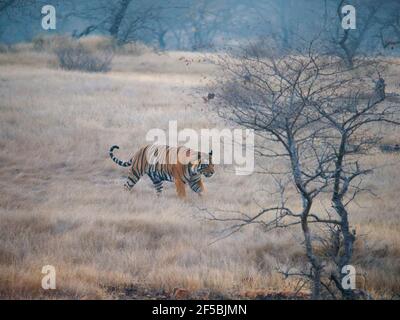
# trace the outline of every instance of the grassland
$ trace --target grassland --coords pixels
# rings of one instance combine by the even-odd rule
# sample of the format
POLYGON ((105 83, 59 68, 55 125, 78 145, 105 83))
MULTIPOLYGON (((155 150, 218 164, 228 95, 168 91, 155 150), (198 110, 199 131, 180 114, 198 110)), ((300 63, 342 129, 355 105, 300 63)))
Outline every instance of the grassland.
MULTIPOLYGON (((101 299, 126 298, 172 298, 175 287, 188 290, 188 298, 253 297, 261 292, 293 292, 297 280, 286 280, 276 271, 277 265, 290 265, 304 260, 301 235, 296 228, 264 233, 255 227, 246 228, 230 237, 211 244, 218 236, 222 226, 216 222, 206 221, 196 207, 235 209, 248 212, 257 210, 254 197, 268 203, 268 196, 260 192, 268 181, 264 175, 237 176, 228 168, 219 168, 214 176, 206 181, 207 195, 201 198, 189 192, 187 202, 177 199, 173 185, 166 186, 164 195, 157 198, 149 180, 144 178, 131 193, 123 192, 124 175, 128 173, 109 160, 108 150, 112 144, 121 146, 118 156, 125 159, 144 143, 147 131, 152 128, 168 129, 168 120, 177 120, 180 128, 192 128, 196 130, 225 125, 206 106, 200 96, 215 69, 194 53, 172 52, 160 54, 150 52, 137 56, 122 54, 115 56, 111 73, 97 74, 61 70, 56 67, 55 57, 50 53, 21 50, 0 55, 0 298, 101 299), (55 266, 57 273, 57 289, 46 291, 41 288, 41 267, 48 264, 55 266)), ((359 235, 354 260, 359 273, 366 275, 362 284, 376 298, 391 298, 400 292, 400 214, 399 210, 400 170, 399 156, 395 154, 377 154, 370 160, 381 167, 366 182, 378 196, 363 195, 352 210, 351 220, 359 235)), ((397 91, 396 70, 391 70, 387 79, 389 91, 397 91)), ((399 132, 388 132, 388 142, 400 140, 399 132)))

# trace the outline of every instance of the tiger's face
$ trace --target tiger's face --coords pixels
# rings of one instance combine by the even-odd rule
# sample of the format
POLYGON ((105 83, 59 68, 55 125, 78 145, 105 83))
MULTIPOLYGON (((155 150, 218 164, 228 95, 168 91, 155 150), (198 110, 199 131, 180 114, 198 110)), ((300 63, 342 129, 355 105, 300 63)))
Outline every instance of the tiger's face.
POLYGON ((199 152, 199 157, 198 172, 208 178, 212 176, 214 173, 214 165, 212 162, 212 150, 211 150, 208 155, 208 159, 201 159, 201 156, 199 152))

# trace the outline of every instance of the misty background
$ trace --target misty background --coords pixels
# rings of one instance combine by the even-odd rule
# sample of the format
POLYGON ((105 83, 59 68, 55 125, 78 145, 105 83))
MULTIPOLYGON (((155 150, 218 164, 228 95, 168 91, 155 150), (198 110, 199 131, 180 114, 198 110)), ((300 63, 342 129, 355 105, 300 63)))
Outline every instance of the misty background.
POLYGON ((338 55, 359 54, 377 53, 382 54, 399 54, 398 44, 400 40, 400 1, 396 0, 375 1, 369 0, 348 1, 338 0, 151 0, 88 0, 84 1, 74 0, 53 1, 29 0, 0 0, 0 42, 7 44, 29 41, 40 35, 67 34, 77 38, 89 35, 106 35, 112 37, 120 44, 139 41, 162 50, 173 50, 208 51, 237 45, 250 40, 261 39, 273 39, 280 50, 295 47, 300 41, 318 38, 323 40, 327 49, 338 55), (348 3, 356 7, 357 28, 346 33, 341 26, 341 8, 348 3), (41 7, 47 3, 56 7, 57 25, 56 30, 43 30, 41 26, 41 7))

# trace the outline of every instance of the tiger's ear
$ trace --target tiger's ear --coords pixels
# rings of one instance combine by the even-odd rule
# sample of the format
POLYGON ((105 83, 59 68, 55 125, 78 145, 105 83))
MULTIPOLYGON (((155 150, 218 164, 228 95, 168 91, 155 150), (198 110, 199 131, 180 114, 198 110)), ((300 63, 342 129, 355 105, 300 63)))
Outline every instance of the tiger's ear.
POLYGON ((209 155, 210 156, 212 156, 212 152, 213 154, 212 150, 210 150, 209 155))

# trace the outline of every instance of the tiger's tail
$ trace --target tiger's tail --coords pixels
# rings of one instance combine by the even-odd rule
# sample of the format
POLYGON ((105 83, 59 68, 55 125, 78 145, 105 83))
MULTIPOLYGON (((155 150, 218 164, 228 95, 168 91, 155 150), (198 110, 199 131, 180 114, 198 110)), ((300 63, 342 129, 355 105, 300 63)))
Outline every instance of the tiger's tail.
POLYGON ((114 162, 123 167, 128 167, 132 165, 132 159, 131 159, 128 161, 123 161, 119 159, 115 156, 114 155, 113 151, 115 150, 113 149, 119 149, 119 146, 115 145, 110 148, 109 153, 110 157, 114 162))

